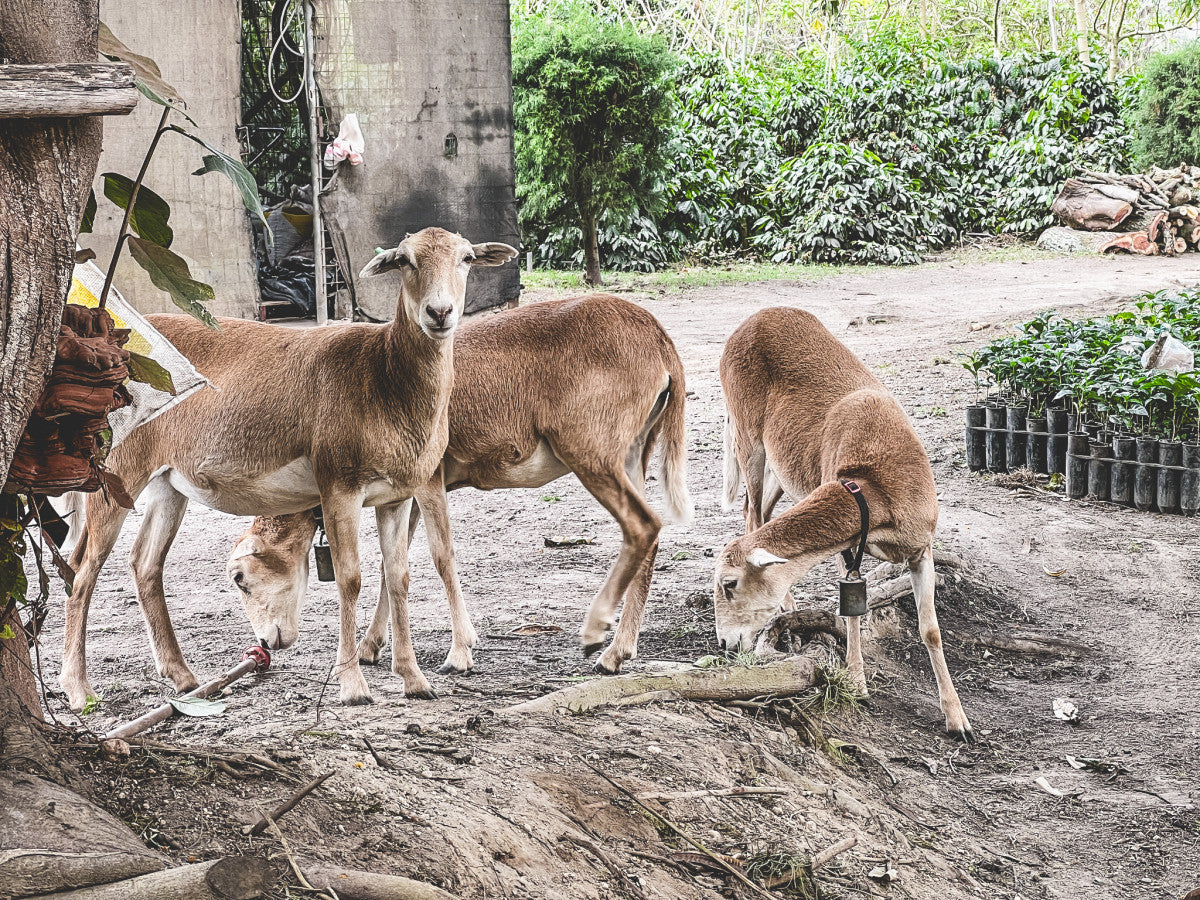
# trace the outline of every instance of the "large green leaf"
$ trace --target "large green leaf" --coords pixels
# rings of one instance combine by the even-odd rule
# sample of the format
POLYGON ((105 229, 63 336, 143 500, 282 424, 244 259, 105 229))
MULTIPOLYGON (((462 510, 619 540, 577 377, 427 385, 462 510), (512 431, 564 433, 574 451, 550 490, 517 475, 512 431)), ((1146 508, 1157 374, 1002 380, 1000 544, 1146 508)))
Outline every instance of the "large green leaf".
MULTIPOLYGON (((173 239, 173 232, 169 224, 170 208, 166 201, 143 184, 139 189, 129 221, 130 226, 136 234, 165 248, 169 248, 173 239)), ((109 172, 103 174, 105 196, 123 210, 128 208, 134 182, 124 175, 109 172)))
POLYGON ((154 59, 135 53, 114 36, 109 28, 102 21, 99 25, 98 40, 98 49, 100 54, 111 60, 124 62, 134 69, 139 88, 144 95, 154 102, 164 105, 174 106, 174 102, 182 100, 180 93, 171 85, 162 79, 160 70, 154 59))
MULTIPOLYGON (((210 153, 203 157, 204 166, 192 174, 202 175, 212 172, 219 172, 227 176, 239 191, 245 208, 258 218, 266 227, 266 220, 256 182, 253 176, 240 160, 222 151, 201 137, 181 127, 173 125, 170 128, 204 147, 210 153)), ((268 236, 272 233, 267 229, 268 236)))
POLYGON ((132 257, 149 275, 155 286, 168 293, 175 304, 210 327, 219 330, 219 326, 214 317, 202 304, 215 298, 215 292, 211 286, 193 279, 186 261, 170 250, 138 237, 130 236, 128 242, 132 257))
POLYGON ((131 380, 147 384, 157 390, 174 396, 176 392, 170 373, 156 361, 141 354, 130 352, 130 357, 128 365, 131 380))
POLYGON ((94 190, 90 190, 83 214, 80 226, 79 233, 91 233, 94 226, 94 221, 97 210, 97 202, 94 190))

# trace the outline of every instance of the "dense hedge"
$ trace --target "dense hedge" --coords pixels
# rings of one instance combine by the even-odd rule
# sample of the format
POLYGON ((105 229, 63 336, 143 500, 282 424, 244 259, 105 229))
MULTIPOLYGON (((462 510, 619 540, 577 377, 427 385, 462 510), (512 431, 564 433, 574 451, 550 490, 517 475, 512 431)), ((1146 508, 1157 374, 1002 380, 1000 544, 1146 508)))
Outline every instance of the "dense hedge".
MULTIPOLYGON (((914 262, 924 253, 954 244, 966 232, 1031 233, 1050 223, 1049 206, 1063 180, 1080 165, 1104 169, 1127 166, 1130 144, 1118 89, 1105 82, 1101 67, 1083 67, 1073 57, 950 60, 927 48, 903 46, 890 36, 858 47, 826 86, 820 73, 796 66, 776 67, 759 60, 731 73, 721 62, 707 59, 686 63, 677 74, 675 132, 669 167, 660 177, 666 212, 652 218, 639 211, 624 220, 605 220, 600 242, 606 268, 650 269, 683 255, 706 260, 732 255, 776 261, 914 262)), ((539 247, 543 262, 567 264, 577 250, 578 230, 550 228, 525 220, 526 244, 539 247)))
POLYGON ((1195 41, 1171 53, 1162 53, 1150 58, 1145 67, 1140 94, 1132 116, 1136 127, 1136 148, 1139 164, 1144 167, 1154 165, 1169 168, 1185 163, 1191 165, 1200 165, 1200 41, 1195 41))

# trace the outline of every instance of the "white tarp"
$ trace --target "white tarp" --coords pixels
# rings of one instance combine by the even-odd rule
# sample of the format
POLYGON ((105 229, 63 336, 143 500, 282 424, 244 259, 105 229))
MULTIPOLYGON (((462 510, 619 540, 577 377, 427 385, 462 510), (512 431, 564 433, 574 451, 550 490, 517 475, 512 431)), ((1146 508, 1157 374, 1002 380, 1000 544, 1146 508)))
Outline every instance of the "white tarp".
MULTIPOLYGON (((132 333, 125 349, 151 358, 170 373, 176 392, 175 396, 158 390, 147 384, 130 380, 125 384, 133 399, 132 404, 109 414, 113 445, 119 444, 132 430, 157 416, 200 389, 210 384, 174 346, 155 330, 145 318, 130 306, 114 287, 110 287, 106 308, 119 328, 130 328, 132 333)), ((92 308, 96 307, 105 279, 104 273, 91 261, 75 265, 68 302, 92 308)))

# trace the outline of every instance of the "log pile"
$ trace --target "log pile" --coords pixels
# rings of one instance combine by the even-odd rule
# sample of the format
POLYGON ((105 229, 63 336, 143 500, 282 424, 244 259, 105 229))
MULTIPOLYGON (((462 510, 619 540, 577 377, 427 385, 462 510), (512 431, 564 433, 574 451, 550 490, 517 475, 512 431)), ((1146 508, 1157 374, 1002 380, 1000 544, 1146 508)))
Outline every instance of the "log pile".
POLYGON ((1200 167, 1183 164, 1172 169, 1151 168, 1147 173, 1127 175, 1086 171, 1079 177, 1067 179, 1051 211, 1068 227, 1089 231, 1121 231, 1101 247, 1102 252, 1127 252, 1140 254, 1173 256, 1186 252, 1200 250, 1200 167))
POLYGON ((56 495, 71 491, 95 491, 104 488, 121 506, 133 507, 118 477, 101 469, 106 448, 107 414, 132 402, 124 383, 129 376, 129 352, 123 348, 130 335, 129 329, 117 329, 107 311, 68 303, 64 311, 52 372, 18 445, 4 490, 56 495))

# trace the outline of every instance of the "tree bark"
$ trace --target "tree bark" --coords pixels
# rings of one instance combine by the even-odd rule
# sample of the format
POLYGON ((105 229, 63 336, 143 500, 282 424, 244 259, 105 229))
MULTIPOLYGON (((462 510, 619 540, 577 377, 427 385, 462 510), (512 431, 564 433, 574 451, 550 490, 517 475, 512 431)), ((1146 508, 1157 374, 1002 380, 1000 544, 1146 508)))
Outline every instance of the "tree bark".
POLYGON ((147 848, 122 822, 72 792, 52 782, 30 775, 0 772, 0 897, 24 897, 126 879, 167 868, 169 860, 162 854, 147 848))
POLYGON ((590 213, 585 213, 582 220, 582 234, 584 246, 585 280, 590 285, 599 285, 603 283, 602 279, 599 254, 596 216, 590 213))
POLYGON ((0 638, 0 680, 10 684, 24 713, 39 720, 43 718, 40 697, 34 677, 28 642, 17 607, 13 605, 0 620, 0 633, 6 629, 12 633, 12 638, 0 638))
MULTIPOLYGON (((100 118, 0 120, 0 484, 6 479, 16 445, 49 373, 74 263, 75 240, 81 216, 96 169, 101 143, 100 118)), ((98 0, 5 0, 0 6, 0 56, 17 64, 93 63, 97 55, 98 0)))

